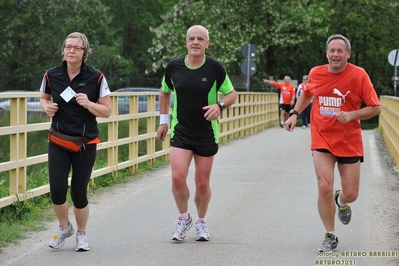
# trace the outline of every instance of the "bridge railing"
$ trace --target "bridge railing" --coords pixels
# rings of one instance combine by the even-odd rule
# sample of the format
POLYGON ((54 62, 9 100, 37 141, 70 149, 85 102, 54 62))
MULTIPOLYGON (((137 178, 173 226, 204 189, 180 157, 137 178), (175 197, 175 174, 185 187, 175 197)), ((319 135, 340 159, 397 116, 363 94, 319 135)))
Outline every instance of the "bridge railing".
MULTIPOLYGON (((108 119, 97 118, 98 124, 107 124, 107 139, 98 144, 98 151, 104 151, 107 155, 107 165, 92 170, 91 183, 98 177, 108 174, 117 175, 120 169, 129 169, 130 174, 134 174, 137 170, 139 164, 145 162, 149 165, 154 165, 157 158, 167 161, 169 160, 169 137, 161 144, 161 148, 157 148, 156 130, 159 122, 159 112, 155 110, 157 96, 156 92, 137 92, 133 93, 111 93, 112 114, 108 119), (118 100, 119 96, 129 96, 129 106, 130 110, 129 114, 118 115, 118 100), (147 112, 138 113, 139 95, 147 95, 148 107, 147 112), (129 128, 127 137, 119 138, 119 124, 123 121, 128 121, 129 128), (118 150, 123 145, 128 146, 128 159, 121 160, 118 150), (139 124, 142 119, 146 120, 146 133, 139 133, 139 124), (146 143, 146 154, 139 153, 139 143, 146 143)), ((28 178, 35 178, 26 170, 32 166, 44 167, 47 163, 47 153, 28 156, 28 149, 34 147, 29 134, 41 134, 45 137, 50 126, 50 119, 43 115, 43 121, 35 123, 28 123, 27 98, 32 97, 39 97, 41 93, 33 92, 28 95, 24 93, 1 93, 0 98, 10 98, 10 111, 0 111, 0 120, 9 115, 9 125, 0 127, 0 139, 9 138, 9 150, 4 143, 0 143, 1 152, 9 152, 9 158, 0 162, 0 186, 8 185, 9 194, 0 198, 0 208, 11 205, 15 202, 24 200, 49 193, 49 184, 27 189, 28 178)), ((254 134, 269 127, 277 126, 279 122, 277 93, 239 92, 235 104, 223 112, 220 119, 220 143, 254 134)))
POLYGON ((381 105, 382 109, 379 118, 379 127, 382 132, 383 137, 386 144, 392 156, 396 163, 397 168, 399 165, 399 97, 387 96, 380 96, 381 105))

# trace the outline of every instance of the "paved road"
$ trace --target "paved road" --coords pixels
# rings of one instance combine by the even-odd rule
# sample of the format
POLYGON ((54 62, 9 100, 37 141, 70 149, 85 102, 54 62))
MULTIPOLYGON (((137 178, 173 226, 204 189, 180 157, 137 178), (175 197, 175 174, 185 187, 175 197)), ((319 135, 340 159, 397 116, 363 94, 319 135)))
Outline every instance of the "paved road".
MULTIPOLYGON (((194 242, 194 230, 189 231, 187 239, 181 243, 171 242, 170 237, 178 214, 170 190, 170 167, 147 173, 139 180, 113 188, 91 198, 91 213, 88 230, 92 251, 84 253, 74 252, 74 236, 67 240, 61 251, 48 248, 48 240, 58 224, 54 221, 49 224, 49 230, 33 234, 19 246, 8 247, 0 256, 0 264, 16 266, 29 265, 86 265, 222 265, 283 265, 398 265, 398 198, 395 188, 397 179, 385 164, 385 158, 378 148, 377 131, 364 131, 365 161, 362 165, 361 190, 358 201, 352 204, 353 216, 350 225, 344 226, 337 219, 336 232, 340 240, 337 252, 328 257, 318 256, 316 248, 324 238, 324 230, 316 209, 316 183, 309 146, 309 130, 298 128, 291 133, 279 128, 274 128, 221 146, 214 165, 211 184, 213 193, 207 218, 212 240, 208 242, 194 242), (332 255, 340 257, 332 262, 332 255), (395 257, 380 257, 385 254, 395 257), (378 253, 392 251, 393 253, 378 253)), ((196 216, 195 207, 191 196, 189 208, 192 215, 196 216)), ((190 171, 190 188, 193 189, 193 167, 190 171)), ((339 188, 339 177, 335 184, 339 188)))

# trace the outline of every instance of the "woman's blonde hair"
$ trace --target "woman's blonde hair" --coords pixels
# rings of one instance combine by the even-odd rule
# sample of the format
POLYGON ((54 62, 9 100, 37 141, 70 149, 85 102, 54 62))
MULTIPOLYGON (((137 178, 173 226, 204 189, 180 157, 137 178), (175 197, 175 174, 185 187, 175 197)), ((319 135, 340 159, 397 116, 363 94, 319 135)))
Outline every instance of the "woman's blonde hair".
POLYGON ((66 44, 67 39, 72 38, 78 38, 82 40, 83 44, 84 51, 84 55, 83 59, 85 63, 87 60, 88 55, 92 52, 91 51, 90 45, 88 39, 85 34, 78 32, 73 32, 68 35, 64 41, 62 47, 62 55, 66 44))

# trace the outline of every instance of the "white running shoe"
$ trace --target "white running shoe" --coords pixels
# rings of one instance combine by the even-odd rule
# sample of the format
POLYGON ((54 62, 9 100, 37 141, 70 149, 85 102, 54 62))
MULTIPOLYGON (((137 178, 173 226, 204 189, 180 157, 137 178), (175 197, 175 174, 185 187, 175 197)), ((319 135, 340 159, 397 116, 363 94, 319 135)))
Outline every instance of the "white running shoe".
POLYGON ((78 231, 76 234, 76 244, 75 251, 89 251, 90 249, 90 248, 87 237, 86 233, 83 231, 78 231))
POLYGON ((185 219, 181 217, 180 216, 176 222, 176 227, 172 234, 172 240, 179 241, 181 241, 185 239, 186 237, 186 232, 187 230, 188 232, 192 225, 192 219, 190 214, 189 216, 189 220, 183 220, 185 219))
POLYGON ((208 228, 206 222, 202 221, 199 221, 195 223, 196 233, 196 241, 209 241, 209 239, 210 237, 208 228))
POLYGON ((317 251, 318 252, 329 252, 335 249, 338 245, 338 239, 335 235, 327 233, 325 234, 325 238, 320 246, 318 246, 317 251))
POLYGON ((64 228, 59 225, 59 226, 56 233, 54 234, 49 243, 49 247, 56 249, 60 249, 64 244, 65 243, 65 239, 73 235, 75 231, 71 223, 69 221, 68 223, 68 227, 64 228))

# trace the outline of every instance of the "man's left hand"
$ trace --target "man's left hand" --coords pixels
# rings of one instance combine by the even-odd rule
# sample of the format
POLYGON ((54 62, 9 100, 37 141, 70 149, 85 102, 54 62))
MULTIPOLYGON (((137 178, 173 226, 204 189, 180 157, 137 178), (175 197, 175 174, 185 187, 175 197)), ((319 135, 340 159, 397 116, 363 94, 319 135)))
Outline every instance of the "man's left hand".
POLYGON ((350 112, 346 112, 338 111, 340 112, 336 112, 335 115, 337 119, 340 123, 345 124, 351 121, 352 119, 353 121, 352 116, 350 112))
POLYGON ((210 121, 218 118, 221 112, 220 108, 218 104, 213 104, 211 105, 210 105, 203 107, 203 111, 204 109, 206 111, 204 115, 204 116, 206 119, 206 120, 210 121))

